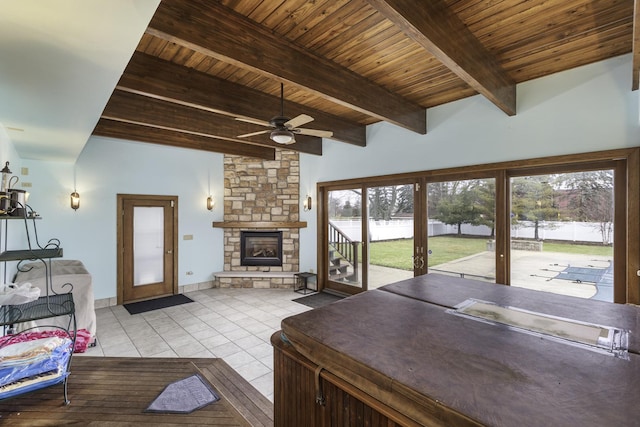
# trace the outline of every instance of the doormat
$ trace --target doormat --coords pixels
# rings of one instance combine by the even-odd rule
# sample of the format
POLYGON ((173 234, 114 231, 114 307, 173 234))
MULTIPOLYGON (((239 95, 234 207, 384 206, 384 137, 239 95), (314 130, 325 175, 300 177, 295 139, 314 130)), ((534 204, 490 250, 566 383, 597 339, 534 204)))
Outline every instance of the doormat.
POLYGON ((295 299, 293 301, 307 306, 313 308, 318 308, 342 299, 345 297, 323 292, 319 292, 312 295, 307 296, 295 299))
POLYGON ((198 375, 193 375, 184 379, 169 384, 147 408, 145 412, 168 413, 188 414, 209 404, 218 401, 220 398, 214 391, 209 384, 198 375))
POLYGON ((124 308, 131 314, 138 314, 154 310, 183 304, 193 302, 193 300, 182 294, 178 294, 160 298, 127 304, 124 304, 124 308))

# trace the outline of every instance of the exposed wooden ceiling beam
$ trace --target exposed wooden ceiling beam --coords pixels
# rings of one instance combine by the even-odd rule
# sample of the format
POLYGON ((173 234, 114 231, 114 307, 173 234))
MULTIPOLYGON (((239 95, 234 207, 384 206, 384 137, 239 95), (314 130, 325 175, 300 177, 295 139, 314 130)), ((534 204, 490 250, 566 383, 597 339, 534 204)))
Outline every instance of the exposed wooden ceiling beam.
POLYGON ((124 139, 170 146, 176 146, 184 148, 258 158, 268 160, 275 160, 275 148, 231 142, 212 138, 145 126, 101 118, 93 131, 94 135, 120 139, 124 139))
POLYGON ((419 106, 385 89, 331 61, 312 54, 283 38, 279 37, 251 20, 216 2, 201 0, 184 1, 178 0, 162 0, 146 32, 157 37, 240 67, 265 74, 277 80, 297 86, 337 103, 422 134, 426 133, 426 109, 419 106))
POLYGON ((459 77, 475 90, 487 98, 510 116, 516 114, 516 91, 515 82, 507 75, 498 62, 449 8, 444 0, 417 1, 413 0, 366 0, 383 15, 397 26, 409 37, 420 44, 459 77))
POLYGON ((301 135, 296 135, 296 144, 282 146, 270 140, 268 134, 247 138, 238 139, 237 135, 248 133, 256 130, 255 126, 213 113, 169 102, 132 93, 115 90, 102 114, 101 118, 140 125, 148 127, 173 131, 198 136, 213 138, 226 141, 232 144, 248 144, 288 149, 318 155, 322 155, 322 140, 319 138, 301 135))
MULTIPOLYGON (((280 98, 193 70, 137 51, 132 57, 118 84, 117 89, 130 92, 233 117, 241 116, 268 121, 280 111, 280 98)), ((286 107, 291 117, 301 114, 308 114, 315 120, 305 127, 333 131, 332 139, 360 146, 366 146, 366 126, 296 104, 287 101, 286 107)), ((256 131, 261 129, 256 126, 256 131)))
POLYGON ((634 0, 633 27, 632 59, 632 91, 638 90, 640 86, 640 0, 634 0))

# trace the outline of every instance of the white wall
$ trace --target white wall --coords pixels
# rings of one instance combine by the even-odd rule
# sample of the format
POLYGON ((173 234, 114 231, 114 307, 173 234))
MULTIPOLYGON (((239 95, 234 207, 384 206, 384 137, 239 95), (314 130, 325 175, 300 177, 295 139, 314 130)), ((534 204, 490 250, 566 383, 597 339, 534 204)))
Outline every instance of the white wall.
MULTIPOLYGON (((380 123, 367 127, 367 148, 325 140, 322 157, 300 154, 301 189, 315 189, 316 182, 454 167, 548 156, 640 146, 638 92, 631 92, 631 55, 626 55, 517 85, 517 115, 509 117, 483 97, 477 96, 427 110, 427 135, 420 135, 386 123, 380 123)), ((317 209, 311 212, 302 213, 301 219, 308 221, 308 227, 301 230, 300 270, 316 269, 316 257, 317 209)))
POLYGON ((92 274, 96 299, 116 297, 116 226, 117 222, 116 197, 117 193, 156 195, 175 195, 179 197, 179 276, 179 285, 204 282, 212 279, 212 273, 223 269, 222 229, 213 229, 212 221, 221 221, 223 209, 223 175, 221 154, 176 148, 96 137, 92 136, 75 164, 23 160, 22 166, 29 168, 29 175, 20 179, 32 182, 29 204, 44 217, 37 223, 42 242, 53 237, 60 238, 66 259, 81 259, 92 274), (74 189, 74 166, 77 190, 81 198, 80 210, 74 211, 69 206, 69 195, 74 189), (212 212, 206 209, 209 175, 216 206, 212 212), (183 235, 193 234, 193 240, 183 240, 183 235), (194 275, 186 275, 189 270, 194 275))

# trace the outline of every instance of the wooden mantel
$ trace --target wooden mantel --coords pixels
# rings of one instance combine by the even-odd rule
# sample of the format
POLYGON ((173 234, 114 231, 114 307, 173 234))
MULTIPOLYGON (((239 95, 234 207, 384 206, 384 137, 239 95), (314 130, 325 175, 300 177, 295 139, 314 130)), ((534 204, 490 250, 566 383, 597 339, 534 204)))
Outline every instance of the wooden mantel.
POLYGON ((244 221, 224 221, 222 222, 213 222, 212 226, 216 228, 254 228, 265 229, 288 228, 307 228, 307 221, 289 222, 271 222, 273 221, 266 222, 244 221))

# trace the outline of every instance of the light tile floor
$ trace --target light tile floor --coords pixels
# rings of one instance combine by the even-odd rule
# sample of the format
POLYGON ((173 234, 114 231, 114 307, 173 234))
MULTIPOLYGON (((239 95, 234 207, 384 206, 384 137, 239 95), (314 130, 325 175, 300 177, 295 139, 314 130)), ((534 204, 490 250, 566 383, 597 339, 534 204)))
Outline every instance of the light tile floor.
POLYGON ((89 349, 81 355, 92 356, 137 357, 214 357, 221 358, 273 402, 273 352, 270 342, 271 335, 278 330, 282 319, 311 309, 292 300, 304 295, 283 289, 241 289, 215 288, 185 293, 195 302, 134 315, 129 314, 123 306, 113 306, 96 310, 97 322, 97 346, 89 349))

